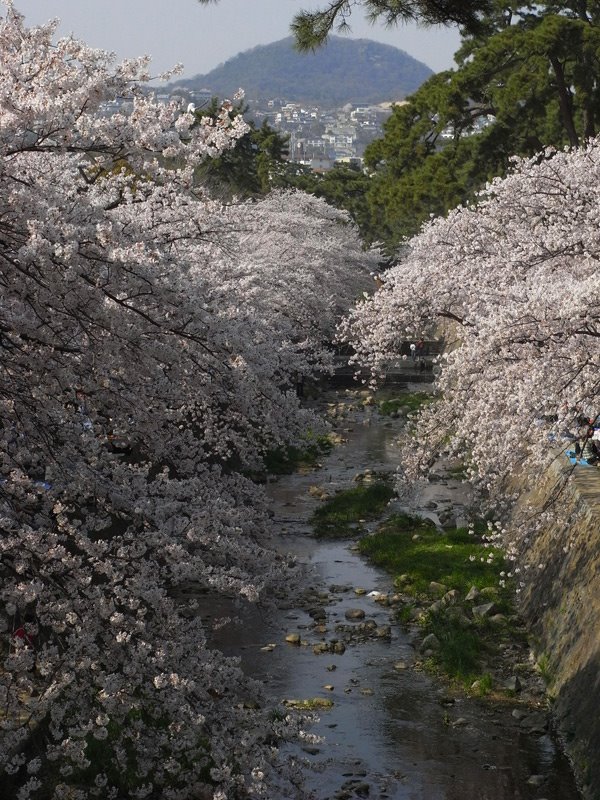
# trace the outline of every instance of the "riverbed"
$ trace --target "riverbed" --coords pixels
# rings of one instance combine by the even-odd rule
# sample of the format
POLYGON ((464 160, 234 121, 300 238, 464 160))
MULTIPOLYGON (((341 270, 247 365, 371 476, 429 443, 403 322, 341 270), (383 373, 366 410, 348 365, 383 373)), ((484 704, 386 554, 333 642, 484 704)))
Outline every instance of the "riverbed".
POLYGON ((310 729, 321 741, 286 748, 281 755, 296 762, 303 781, 297 791, 273 787, 271 800, 302 798, 313 800, 347 800, 358 797, 404 800, 572 800, 580 798, 567 761, 550 729, 543 695, 535 702, 521 703, 518 698, 490 701, 453 690, 418 667, 419 634, 394 622, 393 609, 379 602, 392 591, 390 576, 370 566, 353 548, 353 540, 323 541, 312 537, 308 519, 323 495, 353 486, 357 473, 393 471, 397 463, 396 439, 404 420, 381 417, 360 392, 339 390, 319 402, 329 411, 335 431, 345 440, 313 471, 280 477, 267 485, 281 546, 304 564, 305 585, 300 592, 282 600, 275 611, 256 609, 220 633, 219 647, 241 657, 244 669, 264 683, 268 695, 278 702, 317 698, 332 706, 319 711, 320 719, 310 729), (299 643, 286 642, 286 637, 299 638, 299 643))

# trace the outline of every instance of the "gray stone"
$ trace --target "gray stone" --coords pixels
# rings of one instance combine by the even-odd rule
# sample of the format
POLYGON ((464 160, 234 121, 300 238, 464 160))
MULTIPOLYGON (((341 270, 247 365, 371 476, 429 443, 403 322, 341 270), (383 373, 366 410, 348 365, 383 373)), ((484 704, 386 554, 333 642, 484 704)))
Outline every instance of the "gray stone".
POLYGON ((411 621, 420 622, 424 620, 426 615, 425 616, 425 612, 422 608, 416 607, 412 607, 409 612, 409 617, 411 621))
POLYGON ((468 720, 464 718, 460 717, 459 718, 452 722, 451 724, 453 728, 468 726, 468 720))
POLYGON ((545 733, 547 729, 547 720, 544 714, 538 713, 533 713, 522 719, 520 725, 531 733, 541 735, 545 733))
POLYGON ((435 581, 431 581, 429 585, 429 592, 432 594, 436 594, 442 596, 448 591, 448 587, 441 583, 435 581))
POLYGON ((518 677, 513 675, 509 678, 503 683, 503 687, 508 691, 516 693, 520 692, 522 688, 521 682, 518 677))
POLYGON ((537 774, 536 775, 532 775, 527 779, 527 784, 534 787, 538 787, 542 785, 545 781, 545 776, 537 774))
POLYGON ((440 602, 445 606, 454 605, 460 600, 460 594, 457 589, 452 589, 445 593, 440 602))
POLYGON ((493 602, 475 606, 473 607, 472 612, 474 617, 486 618, 494 615, 498 611, 496 606, 493 602))
POLYGON ((391 638, 391 625, 385 625, 376 628, 373 632, 374 637, 379 638, 391 638))
POLYGON ((497 598, 499 594, 498 589, 494 586, 488 586, 481 589, 480 594, 481 595, 488 598, 497 598))
POLYGON ((366 615, 364 610, 356 608, 352 609, 347 609, 345 613, 345 618, 349 620, 353 620, 364 619, 366 615))
POLYGON ((465 598, 466 601, 473 601, 477 599, 480 595, 480 593, 476 586, 472 586, 465 598))
POLYGON ((430 650, 435 650, 439 649, 440 645, 439 640, 435 634, 431 633, 431 634, 426 635, 421 644, 421 651, 430 650))
POLYGON ((343 585, 333 584, 329 587, 329 591, 332 593, 344 593, 350 591, 351 587, 347 585, 343 585))

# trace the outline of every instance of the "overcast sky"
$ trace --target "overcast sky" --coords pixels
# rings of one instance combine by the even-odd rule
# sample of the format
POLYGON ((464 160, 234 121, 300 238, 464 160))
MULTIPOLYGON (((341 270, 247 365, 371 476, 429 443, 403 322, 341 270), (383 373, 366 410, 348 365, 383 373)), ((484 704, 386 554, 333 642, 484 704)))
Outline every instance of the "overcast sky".
MULTIPOLYGON (((15 0, 15 6, 31 25, 45 22, 53 18, 61 19, 60 33, 70 33, 92 46, 115 52, 119 58, 149 54, 152 58, 153 71, 157 74, 179 62, 184 63, 184 77, 205 73, 239 52, 258 45, 271 43, 289 35, 289 23, 299 9, 326 7, 326 0, 221 0, 215 5, 201 5, 195 0, 15 0)), ((401 26, 387 31, 383 25, 369 25, 360 11, 354 11, 351 20, 353 38, 368 38, 398 47, 437 71, 451 67, 459 39, 457 30, 442 28, 419 29, 413 26, 401 26)))

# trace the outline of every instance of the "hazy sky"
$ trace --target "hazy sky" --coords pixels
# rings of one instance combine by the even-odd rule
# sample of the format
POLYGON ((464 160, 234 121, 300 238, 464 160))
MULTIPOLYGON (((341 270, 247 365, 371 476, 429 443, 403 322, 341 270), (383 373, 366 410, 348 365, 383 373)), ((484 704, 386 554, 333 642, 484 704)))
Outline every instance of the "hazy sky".
MULTIPOLYGON (((60 33, 71 33, 91 46, 113 51, 121 58, 148 54, 152 56, 153 71, 159 73, 179 62, 184 63, 184 77, 207 72, 239 52, 261 44, 267 44, 289 35, 289 24, 295 13, 304 8, 326 7, 326 0, 221 0, 215 5, 201 5, 194 0, 15 0, 15 8, 25 15, 28 24, 39 24, 54 18, 62 19, 60 33)), ((421 29, 412 26, 401 26, 387 31, 383 25, 370 26, 360 11, 355 11, 351 18, 353 38, 369 38, 398 47, 437 71, 451 67, 459 39, 456 29, 437 28, 421 29)))

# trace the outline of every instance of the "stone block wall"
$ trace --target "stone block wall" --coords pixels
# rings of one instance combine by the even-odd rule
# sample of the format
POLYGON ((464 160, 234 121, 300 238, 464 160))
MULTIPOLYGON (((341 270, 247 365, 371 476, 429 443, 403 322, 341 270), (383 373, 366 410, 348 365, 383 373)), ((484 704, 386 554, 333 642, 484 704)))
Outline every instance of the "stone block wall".
MULTIPOLYGON (((586 800, 600 800, 600 469, 593 467, 576 467, 567 490, 571 518, 569 522, 551 525, 537 537, 531 549, 530 576, 529 586, 524 596, 522 610, 531 632, 536 657, 544 663, 554 715, 586 800)), ((548 496, 556 475, 548 477, 547 486, 540 486, 534 499, 541 504, 548 496)))

